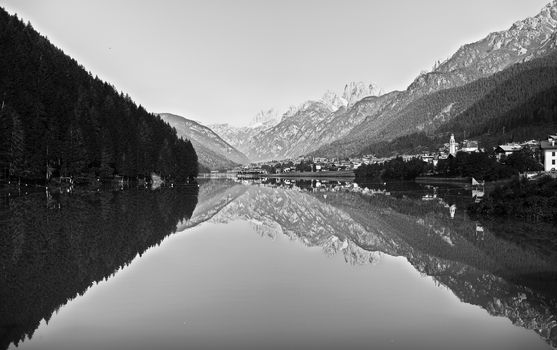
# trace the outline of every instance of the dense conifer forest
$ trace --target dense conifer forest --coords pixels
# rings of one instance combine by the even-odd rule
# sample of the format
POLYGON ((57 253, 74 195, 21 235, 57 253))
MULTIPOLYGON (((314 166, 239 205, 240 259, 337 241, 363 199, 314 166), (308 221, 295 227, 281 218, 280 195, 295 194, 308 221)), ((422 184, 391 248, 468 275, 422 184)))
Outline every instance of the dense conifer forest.
POLYGON ((18 178, 30 181, 42 182, 56 176, 97 177, 110 177, 116 174, 127 177, 140 177, 147 176, 154 172, 164 177, 180 181, 196 176, 198 171, 197 155, 191 143, 178 138, 175 130, 160 119, 134 103, 127 95, 117 92, 113 86, 94 77, 73 59, 66 55, 33 29, 30 23, 26 24, 0 7, 0 179, 18 178))

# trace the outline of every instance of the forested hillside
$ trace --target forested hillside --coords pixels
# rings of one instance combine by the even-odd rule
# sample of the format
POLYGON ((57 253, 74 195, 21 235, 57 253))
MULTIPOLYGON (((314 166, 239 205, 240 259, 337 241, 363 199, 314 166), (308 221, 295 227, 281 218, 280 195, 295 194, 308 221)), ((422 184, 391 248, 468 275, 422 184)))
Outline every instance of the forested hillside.
MULTIPOLYGON (((340 140, 320 149, 315 154, 324 155, 334 152, 342 152, 341 156, 355 154, 376 153, 387 154, 391 152, 402 153, 420 146, 432 146, 438 144, 437 139, 445 140, 451 132, 458 134, 459 138, 482 137, 486 134, 495 135, 500 131, 509 137, 508 129, 495 129, 479 131, 480 126, 506 115, 510 115, 514 109, 535 109, 534 99, 544 99, 537 95, 542 95, 557 84, 557 52, 523 63, 514 65, 489 77, 480 79, 466 85, 433 93, 422 97, 409 104, 397 113, 395 117, 388 118, 383 125, 384 135, 396 135, 397 137, 386 140, 379 136, 374 139, 367 136, 365 128, 355 129, 352 134, 353 138, 348 141, 340 140)), ((528 133, 522 133, 528 138, 533 138, 528 133)), ((522 118, 513 114, 514 120, 522 118)))
POLYGON ((422 106, 424 111, 428 108, 434 109, 443 102, 454 98, 467 108, 451 119, 438 123, 435 128, 423 132, 418 128, 414 132, 389 141, 373 142, 362 148, 359 154, 374 153, 381 155, 390 155, 398 153, 415 153, 429 150, 433 151, 447 141, 450 134, 454 133, 461 140, 466 138, 479 140, 483 148, 506 142, 546 138, 548 133, 557 131, 557 54, 552 54, 529 62, 515 65, 497 74, 460 87, 439 92, 420 99, 418 106, 422 106))
POLYGON ((547 58, 555 62, 553 67, 536 68, 519 74, 499 85, 483 98, 457 117, 439 128, 437 132, 453 132, 457 134, 501 142, 510 141, 522 141, 533 138, 538 139, 547 137, 547 133, 554 132, 557 128, 557 55, 552 55, 547 58))
POLYGON ((411 154, 434 151, 448 141, 450 129, 461 139, 465 138, 479 140, 481 147, 488 149, 496 145, 514 141, 519 142, 534 139, 538 140, 546 138, 548 134, 554 134, 557 130, 557 85, 539 93, 520 104, 515 108, 506 112, 501 112, 489 119, 475 121, 474 117, 468 113, 463 114, 462 118, 458 117, 454 121, 443 126, 435 136, 429 136, 422 132, 414 133, 397 138, 389 142, 381 142, 371 144, 363 150, 362 154, 372 153, 381 156, 387 156, 395 154, 411 154))
POLYGON ((94 77, 73 59, 66 55, 33 29, 31 25, 22 23, 16 16, 12 16, 0 7, 0 176, 5 179, 8 175, 38 182, 54 176, 82 175, 108 177, 117 174, 129 177, 148 175, 153 172, 178 180, 183 180, 197 175, 197 156, 190 142, 179 139, 175 131, 157 116, 136 105, 127 95, 117 92, 113 86, 94 77))
MULTIPOLYGON (((458 116, 501 85, 502 81, 514 77, 520 72, 542 67, 557 65, 556 57, 547 55, 555 52, 555 42, 557 26, 557 1, 551 1, 537 15, 514 23, 508 30, 492 33, 481 40, 461 47, 456 53, 444 62, 437 62, 430 72, 421 73, 406 90, 399 93, 395 100, 381 109, 369 114, 361 123, 351 129, 348 134, 319 148, 314 154, 319 156, 342 157, 365 152, 364 149, 379 143, 385 144, 402 136, 420 132, 429 135, 438 135, 437 128, 458 116)), ((519 98, 514 98, 509 94, 510 99, 498 105, 507 112, 553 84, 554 75, 544 76, 545 72, 539 71, 539 81, 530 82, 526 80, 523 89, 516 85, 519 98)), ((531 72, 522 77, 537 79, 531 72)))

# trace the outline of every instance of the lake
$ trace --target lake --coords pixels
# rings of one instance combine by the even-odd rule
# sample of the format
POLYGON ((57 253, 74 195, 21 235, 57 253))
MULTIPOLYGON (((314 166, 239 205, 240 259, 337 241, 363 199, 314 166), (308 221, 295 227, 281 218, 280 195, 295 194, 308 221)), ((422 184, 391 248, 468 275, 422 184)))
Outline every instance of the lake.
POLYGON ((155 189, 131 188, 94 192, 48 193, 0 193, 0 349, 336 349, 551 349, 557 347, 557 243, 552 225, 494 221, 482 222, 468 216, 465 209, 476 194, 464 186, 407 183, 359 184, 334 180, 293 180, 264 179, 259 181, 203 180, 197 185, 155 189))

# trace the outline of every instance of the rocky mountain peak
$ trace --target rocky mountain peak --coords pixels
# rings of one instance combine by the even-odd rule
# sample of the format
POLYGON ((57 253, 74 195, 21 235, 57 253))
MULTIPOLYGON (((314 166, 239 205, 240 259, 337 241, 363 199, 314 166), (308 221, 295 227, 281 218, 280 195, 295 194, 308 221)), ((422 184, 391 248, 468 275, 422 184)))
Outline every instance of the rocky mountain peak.
POLYGON ((329 107, 332 111, 336 111, 342 107, 350 108, 357 102, 366 97, 373 96, 378 96, 382 94, 382 91, 373 83, 367 84, 361 81, 357 82, 351 82, 345 85, 342 95, 340 95, 333 91, 327 91, 323 96, 320 101, 329 107))
POLYGON ((302 106, 296 106, 292 105, 284 112, 282 116, 282 120, 287 119, 295 115, 301 107, 302 106))
POLYGON ((541 10, 539 14, 534 17, 529 17, 524 20, 515 22, 509 31, 518 30, 537 30, 552 29, 554 30, 557 26, 557 1, 553 1, 548 4, 541 10))
POLYGON ((352 107, 355 103, 364 98, 370 96, 378 96, 382 94, 382 91, 374 83, 367 84, 361 81, 359 82, 353 82, 346 84, 344 90, 342 98, 347 101, 347 107, 352 107))
POLYGON ((551 19, 555 21, 557 20, 557 0, 553 0, 545 6, 537 17, 545 18, 547 19, 551 19))
POLYGON ((290 106, 286 112, 282 114, 282 118, 281 121, 291 118, 298 115, 303 112, 311 109, 317 104, 321 103, 325 106, 330 107, 326 102, 322 100, 316 101, 309 100, 297 106, 290 106))
POLYGON ((249 125, 251 127, 258 127, 264 125, 274 125, 280 122, 280 117, 278 112, 273 108, 270 109, 265 111, 261 111, 256 114, 251 121, 249 125))
POLYGON ((542 9, 538 15, 516 22, 507 30, 492 33, 480 41, 462 46, 453 56, 441 63, 436 63, 432 71, 423 73, 407 88, 411 94, 421 95, 448 88, 459 86, 475 80, 498 72, 513 64, 529 60, 544 54, 550 50, 554 43, 557 26, 557 1, 553 0, 542 9))
POLYGON ((342 97, 339 96, 336 92, 328 90, 323 96, 320 101, 324 103, 327 106, 333 111, 335 111, 342 107, 346 107, 348 103, 347 100, 342 97))

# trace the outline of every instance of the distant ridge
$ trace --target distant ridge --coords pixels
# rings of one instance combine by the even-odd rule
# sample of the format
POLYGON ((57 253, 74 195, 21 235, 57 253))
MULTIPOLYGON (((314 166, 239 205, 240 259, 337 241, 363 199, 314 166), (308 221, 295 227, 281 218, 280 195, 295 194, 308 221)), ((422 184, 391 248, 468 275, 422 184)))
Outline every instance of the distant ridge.
POLYGON ((211 129, 196 122, 178 115, 167 113, 160 113, 159 116, 163 120, 176 129, 178 136, 191 142, 198 155, 200 164, 209 170, 220 170, 229 169, 235 166, 249 163, 248 158, 242 153, 225 141, 211 129))

